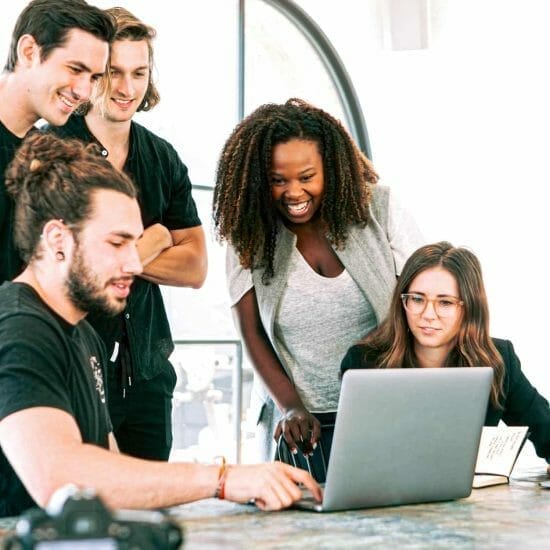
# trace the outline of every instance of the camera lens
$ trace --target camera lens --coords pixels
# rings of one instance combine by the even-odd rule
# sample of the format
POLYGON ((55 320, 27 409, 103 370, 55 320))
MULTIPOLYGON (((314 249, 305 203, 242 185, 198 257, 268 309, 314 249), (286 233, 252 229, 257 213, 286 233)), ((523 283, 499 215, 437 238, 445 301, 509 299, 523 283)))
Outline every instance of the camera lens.
POLYGON ((70 525, 70 533, 81 536, 92 534, 94 534, 97 532, 98 526, 95 518, 87 516, 79 516, 74 518, 70 525))

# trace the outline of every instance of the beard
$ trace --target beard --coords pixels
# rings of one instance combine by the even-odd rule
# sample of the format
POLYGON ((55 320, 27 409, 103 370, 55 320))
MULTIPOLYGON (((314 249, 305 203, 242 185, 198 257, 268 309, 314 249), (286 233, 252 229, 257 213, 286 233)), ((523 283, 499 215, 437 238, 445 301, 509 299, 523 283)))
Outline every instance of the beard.
POLYGON ((126 305, 126 299, 110 299, 106 291, 106 285, 102 285, 98 278, 86 264, 84 257, 77 245, 70 269, 67 282, 67 293, 70 300, 79 310, 89 314, 114 316, 122 312, 126 305))

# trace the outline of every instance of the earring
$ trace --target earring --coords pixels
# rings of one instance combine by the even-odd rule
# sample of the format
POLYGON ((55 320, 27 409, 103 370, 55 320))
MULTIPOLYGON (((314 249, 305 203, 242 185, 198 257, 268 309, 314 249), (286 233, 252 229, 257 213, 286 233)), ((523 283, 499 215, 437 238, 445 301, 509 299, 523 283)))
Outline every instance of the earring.
POLYGON ((65 255, 62 251, 58 251, 55 253, 55 257, 57 261, 61 262, 65 260, 65 255))

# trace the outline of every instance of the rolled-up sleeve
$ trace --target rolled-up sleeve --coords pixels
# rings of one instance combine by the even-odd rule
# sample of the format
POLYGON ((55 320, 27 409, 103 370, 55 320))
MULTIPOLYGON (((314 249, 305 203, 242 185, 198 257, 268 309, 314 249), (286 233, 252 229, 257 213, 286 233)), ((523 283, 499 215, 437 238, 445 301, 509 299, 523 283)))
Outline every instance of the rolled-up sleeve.
POLYGON ((248 292, 253 286, 252 275, 249 269, 243 268, 233 247, 228 243, 226 254, 226 277, 230 300, 231 307, 237 304, 246 292, 248 292))

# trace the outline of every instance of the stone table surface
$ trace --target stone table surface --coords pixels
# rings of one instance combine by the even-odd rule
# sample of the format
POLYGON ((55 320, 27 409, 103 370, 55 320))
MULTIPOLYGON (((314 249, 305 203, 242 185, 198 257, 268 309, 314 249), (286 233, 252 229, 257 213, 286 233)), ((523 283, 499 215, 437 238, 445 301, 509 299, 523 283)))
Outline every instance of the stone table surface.
MULTIPOLYGON (((294 510, 272 513, 261 512, 255 507, 210 499, 174 508, 170 511, 185 528, 185 548, 191 550, 228 549, 245 549, 259 546, 263 549, 347 548, 389 548, 550 548, 550 490, 541 488, 537 482, 548 479, 542 462, 535 466, 518 469, 508 485, 473 490, 470 497, 456 501, 329 513, 324 514, 294 510)), ((15 518, 0 519, 0 531, 13 529, 15 518)))
POLYGON ((540 488, 537 482, 548 479, 543 465, 529 470, 524 470, 513 478, 510 484, 474 490, 470 497, 456 501, 319 514, 320 513, 291 510, 275 513, 264 513, 253 507, 212 500, 182 506, 173 510, 185 528, 186 549, 238 549, 259 546, 263 549, 298 548, 403 548, 550 548, 550 490, 540 488))

